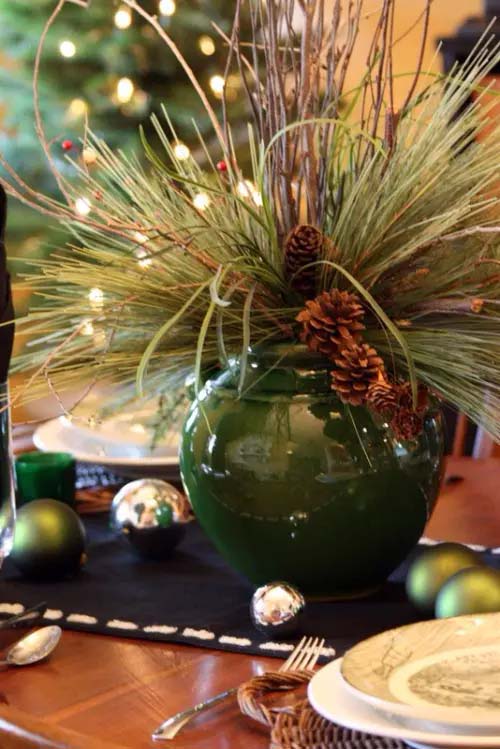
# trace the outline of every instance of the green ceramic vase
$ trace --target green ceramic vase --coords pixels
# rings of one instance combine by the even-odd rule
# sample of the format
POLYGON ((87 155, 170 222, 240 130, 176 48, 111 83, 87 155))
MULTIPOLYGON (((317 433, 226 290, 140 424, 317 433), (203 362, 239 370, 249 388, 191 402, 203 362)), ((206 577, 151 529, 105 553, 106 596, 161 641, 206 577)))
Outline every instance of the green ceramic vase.
POLYGON ((226 561, 257 585, 281 579, 296 585, 305 595, 341 598, 363 595, 379 587, 410 552, 419 539, 436 501, 442 473, 443 441, 440 410, 436 407, 426 418, 423 434, 414 441, 398 441, 386 423, 373 417, 364 407, 345 407, 330 387, 328 362, 299 346, 281 345, 250 354, 242 394, 238 394, 239 371, 237 366, 208 381, 190 408, 184 427, 180 457, 183 482, 199 521, 226 561))

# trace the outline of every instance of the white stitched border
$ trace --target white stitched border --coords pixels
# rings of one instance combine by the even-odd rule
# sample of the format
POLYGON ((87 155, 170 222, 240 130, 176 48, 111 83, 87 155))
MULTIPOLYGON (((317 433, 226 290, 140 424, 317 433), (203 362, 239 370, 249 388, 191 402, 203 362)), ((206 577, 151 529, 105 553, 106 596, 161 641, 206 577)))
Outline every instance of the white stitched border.
POLYGON ((327 657, 331 657, 333 658, 336 654, 336 649, 331 647, 323 647, 321 650, 321 655, 327 657))
POLYGON ((88 624, 89 626, 90 624, 94 625, 98 623, 98 621, 95 617, 83 614, 78 614, 74 613, 76 614, 71 614, 66 617, 66 621, 70 623, 88 624))
POLYGON ((171 626, 165 625, 151 625, 143 627, 143 631, 147 633, 154 633, 163 634, 167 635, 176 633, 178 631, 178 627, 171 626))
MULTIPOLYGON (((479 544, 465 543, 460 542, 460 545, 467 547, 473 551, 481 553, 489 551, 487 552, 494 554, 500 554, 500 547, 497 549, 491 549, 484 545, 479 544)), ((422 537, 419 542, 420 545, 429 546, 434 546, 443 543, 448 543, 445 541, 433 539, 426 537, 422 537)))
POLYGON ((113 619, 114 620, 109 620, 106 624, 107 627, 112 628, 124 630, 137 630, 140 628, 137 624, 132 622, 113 619))
POLYGON ((249 647, 252 645, 252 641, 246 638, 240 638, 232 636, 224 635, 220 637, 218 641, 222 644, 224 644, 242 647, 249 647))
POLYGON ((53 621, 61 619, 64 615, 62 611, 61 610, 51 609, 47 609, 44 614, 42 618, 53 621))
POLYGON ((293 651, 295 646, 293 644, 281 643, 270 642, 266 642, 259 645, 259 649, 267 651, 276 651, 289 652, 293 651))
POLYGON ((215 635, 214 633, 204 629, 200 630, 194 629, 188 627, 183 630, 182 636, 188 638, 194 638, 202 640, 206 640, 206 641, 215 639, 215 635))
POLYGON ((14 615, 18 615, 23 613, 25 609, 23 605, 18 603, 16 604, 2 603, 0 606, 0 613, 5 613, 14 615))

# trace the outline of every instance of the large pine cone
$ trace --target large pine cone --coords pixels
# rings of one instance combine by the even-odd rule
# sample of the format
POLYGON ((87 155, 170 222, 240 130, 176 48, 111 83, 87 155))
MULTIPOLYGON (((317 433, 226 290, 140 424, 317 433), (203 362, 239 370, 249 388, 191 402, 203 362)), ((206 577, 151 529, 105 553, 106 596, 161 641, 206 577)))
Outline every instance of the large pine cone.
POLYGON ((309 299, 313 298, 316 294, 318 270, 318 266, 304 267, 318 260, 325 242, 325 238, 322 232, 313 226, 309 225, 299 225, 291 231, 285 241, 285 271, 293 289, 309 299))
POLYGON ((384 362, 378 355, 377 350, 364 343, 348 347, 344 347, 334 359, 335 367, 331 374, 332 378, 332 388, 336 390, 343 402, 358 406, 366 403, 368 392, 371 386, 383 377, 384 369, 384 362))
POLYGON ((306 308, 300 312, 296 319, 302 324, 302 330, 300 336, 301 341, 307 344, 310 350, 321 353, 329 357, 334 357, 342 346, 358 344, 361 339, 360 332, 366 328, 361 321, 364 317, 364 310, 357 295, 335 289, 329 292, 325 291, 315 299, 306 302, 306 308))

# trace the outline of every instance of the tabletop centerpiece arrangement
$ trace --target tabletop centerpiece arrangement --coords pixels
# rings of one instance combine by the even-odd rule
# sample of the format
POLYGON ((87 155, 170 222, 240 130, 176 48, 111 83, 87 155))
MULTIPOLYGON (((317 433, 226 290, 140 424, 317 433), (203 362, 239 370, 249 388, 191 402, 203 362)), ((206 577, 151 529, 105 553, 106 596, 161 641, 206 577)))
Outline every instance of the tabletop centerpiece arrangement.
POLYGON ((323 0, 236 1, 233 32, 219 32, 229 51, 224 79, 236 67, 252 114, 245 145, 248 173, 226 114, 224 86, 221 119, 168 33, 136 0, 124 2, 158 33, 185 70, 213 123, 214 141, 200 140, 199 159, 187 152, 167 116, 153 119, 158 143, 144 141, 147 169, 136 155, 115 153, 91 131, 85 131, 73 181, 58 171, 37 103, 44 41, 65 2, 61 1, 43 31, 34 73, 36 128, 64 199, 59 203, 35 191, 2 160, 9 192, 72 229, 75 242, 40 262, 29 279, 37 297, 31 312, 20 325, 33 341, 16 366, 35 371, 24 390, 31 398, 47 385, 55 396, 83 382, 113 381, 149 397, 176 389, 194 371, 194 400, 186 418, 181 449, 182 479, 197 516, 224 556, 256 584, 284 578, 309 595, 349 596, 362 594, 380 585, 417 542, 436 499, 441 475, 443 442, 439 400, 444 399, 499 438, 500 385, 499 303, 500 297, 498 199, 493 189, 499 172, 500 128, 488 118, 495 101, 483 80, 500 59, 500 48, 486 36, 464 66, 442 76, 423 72, 431 1, 420 18, 422 45, 402 101, 396 100, 393 58, 404 38, 394 35, 395 0, 383 0, 381 8, 369 15, 363 0, 335 1, 327 11, 323 0), (376 16, 364 75, 354 83, 349 75, 351 60, 360 53, 359 32, 368 15, 376 16), (240 34, 242 12, 247 14, 252 34, 248 40, 240 34))

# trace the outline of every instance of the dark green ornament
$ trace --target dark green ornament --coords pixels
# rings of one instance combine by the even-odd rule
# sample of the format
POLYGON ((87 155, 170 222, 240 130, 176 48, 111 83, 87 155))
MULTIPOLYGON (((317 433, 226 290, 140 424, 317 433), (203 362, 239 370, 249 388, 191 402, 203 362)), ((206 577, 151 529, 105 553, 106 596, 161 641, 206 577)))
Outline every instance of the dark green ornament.
POLYGON ((487 567, 479 567, 462 570, 449 579, 442 588, 437 596, 435 613, 437 618, 445 618, 469 614, 500 612, 500 572, 487 567))
POLYGON ((409 600, 424 614, 429 615, 433 614, 437 595, 445 582, 452 576, 461 570, 471 567, 477 567, 484 564, 481 558, 478 554, 467 547, 456 543, 443 543, 427 548, 418 555, 411 565, 406 580, 406 589, 409 600))
POLYGON ((12 561, 22 574, 33 579, 46 580, 53 580, 76 574, 79 570, 84 559, 86 538, 84 526, 75 511, 64 503, 50 499, 41 499, 30 502, 18 511, 13 549, 11 555, 12 561))

